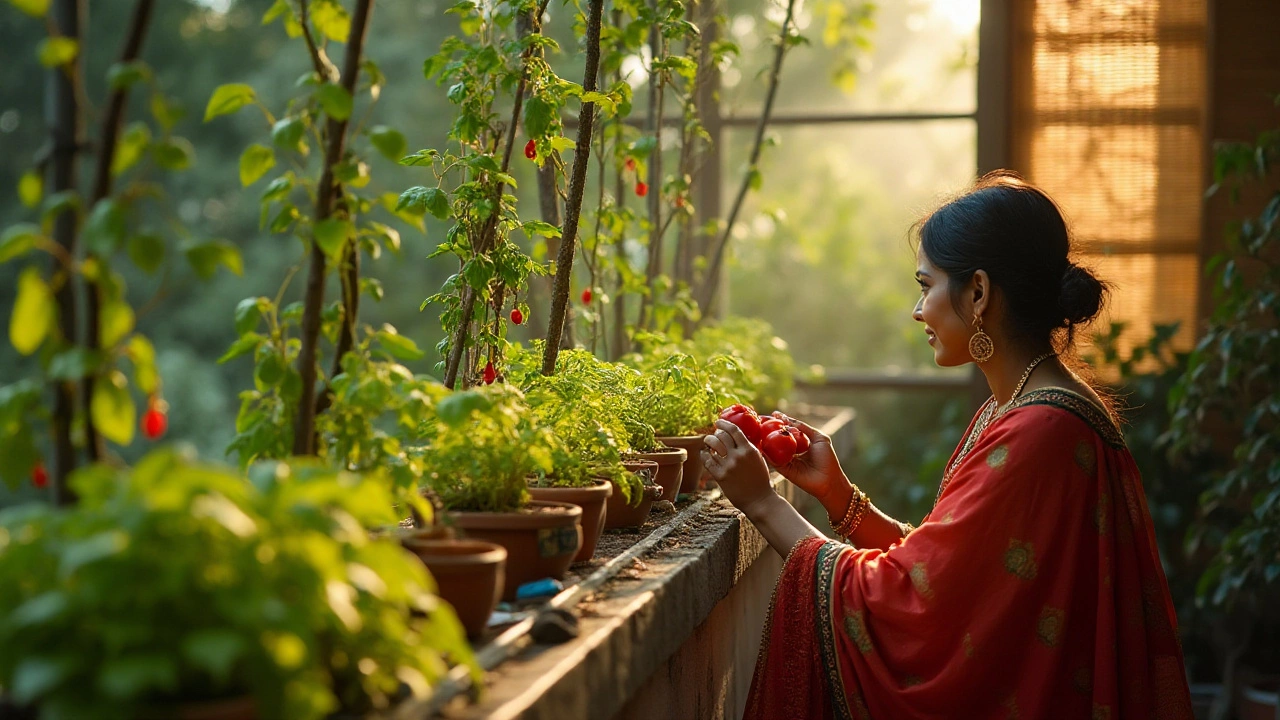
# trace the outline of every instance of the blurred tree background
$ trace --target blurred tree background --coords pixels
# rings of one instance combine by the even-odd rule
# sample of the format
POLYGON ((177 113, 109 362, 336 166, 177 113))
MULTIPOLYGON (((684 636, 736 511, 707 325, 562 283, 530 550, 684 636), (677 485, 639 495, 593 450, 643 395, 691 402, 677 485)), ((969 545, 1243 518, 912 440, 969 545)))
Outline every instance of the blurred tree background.
MULTIPOLYGON (((910 314, 916 292, 908 227, 944 194, 962 189, 975 170, 975 121, 961 120, 787 126, 774 130, 762 164, 763 182, 741 214, 728 264, 730 313, 766 318, 788 343, 800 365, 930 370, 931 354, 910 314)), ((200 117, 212 89, 221 83, 250 82, 268 106, 277 106, 309 68, 307 56, 285 49, 281 25, 262 26, 267 0, 169 0, 158 4, 142 57, 156 70, 158 86, 186 110, 175 131, 193 142, 197 159, 193 170, 164 178, 178 223, 156 217, 156 225, 192 242, 220 238, 236 244, 244 256, 244 274, 219 273, 210 282, 200 282, 185 263, 173 262, 162 273, 127 275, 130 302, 150 309, 138 317, 139 330, 154 339, 170 409, 169 437, 192 442, 204 457, 221 458, 233 434, 239 392, 252 386, 250 362, 216 363, 233 339, 232 311, 242 297, 274 294, 289 268, 305 258, 301 242, 259 229, 258 198, 265 181, 245 190, 238 181, 239 151, 264 136, 259 115, 246 112, 205 125, 200 117)), ((878 5, 848 0, 804 4, 797 25, 810 42, 788 55, 775 114, 851 112, 973 112, 975 101, 978 0, 916 0, 878 5), (830 28, 861 27, 857 42, 830 28)), ((367 52, 387 77, 387 87, 365 125, 385 123, 404 131, 410 151, 439 144, 451 115, 444 89, 422 79, 422 62, 457 25, 445 1, 381 0, 373 17, 367 52)), ((951 448, 967 416, 962 399, 870 393, 836 398, 861 408, 859 463, 894 492, 888 510, 914 510, 935 484, 942 459, 919 462, 927 448, 951 448)), ((40 34, 20 12, 0 12, 0 37, 8 61, 0 67, 0 226, 35 218, 13 191, 21 174, 31 169, 47 135, 43 109, 46 72, 35 59, 40 34)), ((400 223, 403 244, 399 257, 386 255, 363 268, 387 288, 386 299, 362 307, 362 322, 393 324, 424 348, 434 347, 441 334, 434 308, 420 313, 419 304, 455 270, 443 259, 425 260, 445 230, 428 215, 425 233, 400 223)), ((722 115, 747 117, 757 112, 766 86, 772 28, 783 7, 763 0, 728 2, 724 36, 740 44, 742 55, 723 71, 722 115)), ((92 3, 88 15, 84 57, 92 123, 97 122, 105 93, 105 72, 118 55, 129 3, 92 3)), ((751 127, 726 130, 723 190, 726 208, 743 170, 751 127)), ((380 192, 399 192, 416 182, 414 170, 374 156, 380 192)), ((0 385, 30 374, 33 364, 6 343, 0 345, 0 385)), ((0 266, 0 317, 11 315, 18 266, 0 266)), ((532 163, 515 164, 521 202, 536 206, 532 163)), ((580 54, 566 51, 552 59, 563 75, 579 75, 580 54)), ((545 309, 533 301, 535 317, 512 336, 541 331, 545 309)), ((431 352, 411 369, 428 373, 437 358, 431 352)), ((141 439, 123 453, 130 459, 147 448, 141 439)), ((644 85, 642 66, 636 58, 633 86, 644 85)), ((302 282, 294 281, 285 302, 301 296, 302 282)), ((548 12, 567 12, 558 2, 548 12)))

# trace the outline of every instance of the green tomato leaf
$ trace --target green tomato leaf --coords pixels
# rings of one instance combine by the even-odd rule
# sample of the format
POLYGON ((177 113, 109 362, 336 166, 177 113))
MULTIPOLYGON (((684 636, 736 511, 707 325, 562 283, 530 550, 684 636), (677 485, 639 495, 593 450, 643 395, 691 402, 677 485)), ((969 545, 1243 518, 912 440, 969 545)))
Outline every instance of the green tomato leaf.
POLYGON ((483 411, 490 408, 491 402, 483 395, 475 391, 464 391, 453 393, 441 399, 436 408, 439 418, 448 425, 456 428, 468 419, 472 412, 478 410, 483 411))
POLYGON ((204 117, 205 122, 219 116, 234 113, 246 105, 255 101, 256 95, 252 87, 246 84, 235 83, 222 85, 215 89, 207 105, 204 117))
POLYGON ((42 18, 47 14, 51 0, 9 0, 10 4, 19 10, 33 17, 42 18))
POLYGON ((158 165, 167 170, 179 171, 189 169, 195 160, 195 148, 187 139, 175 136, 166 141, 158 143, 153 147, 153 155, 158 165))
POLYGON ((150 68, 145 62, 137 60, 125 63, 115 63, 108 69, 107 76, 109 87, 113 90, 126 90, 138 82, 150 79, 152 75, 150 68))
POLYGON ((264 191, 261 198, 262 203, 267 203, 285 198, 294 185, 294 176, 292 172, 288 172, 283 175, 273 180, 264 191))
POLYGON ((129 240, 126 247, 127 253, 131 261, 140 269, 149 274, 155 273, 163 263, 166 251, 164 240, 157 235, 151 234, 133 235, 129 240))
POLYGON ((341 43, 347 42, 351 25, 351 19, 343 6, 335 0, 317 0, 311 9, 310 16, 312 23, 319 32, 330 40, 341 43))
POLYGON ((55 355, 50 362, 48 372, 49 378, 57 380, 72 381, 79 380, 94 372, 101 363, 101 354, 82 347, 73 347, 55 355))
POLYGON ((113 158, 111 171, 112 175, 120 175, 138 162, 152 140, 150 130, 146 124, 141 122, 131 123, 127 130, 122 134, 117 144, 113 158))
POLYGON ((523 110, 525 132, 532 138, 538 138, 547 134, 555 117, 556 109, 540 97, 535 95, 526 101, 523 110))
POLYGON ((177 683, 176 665, 168 656, 160 654, 132 655, 107 659, 98 670, 98 685, 107 696, 123 700, 138 697, 149 691, 172 691, 177 683))
POLYGON ((521 228, 525 233, 531 237, 535 236, 548 237, 561 237, 561 229, 546 222, 534 220, 523 223, 521 228))
POLYGON ((354 227, 351 221, 333 218, 316 223, 314 232, 315 242, 328 257, 333 260, 338 259, 347 240, 354 235, 354 227))
POLYGON ((295 149, 302 140, 305 134, 306 128, 301 118, 295 117, 287 117, 279 120, 272 126, 272 140, 275 145, 283 149, 295 149))
POLYGON ((151 395, 159 391, 160 379, 155 360, 155 349, 151 342, 144 336, 136 334, 130 338, 128 345, 128 353, 134 365, 134 382, 143 393, 151 395))
POLYGON ((33 170, 29 170, 22 175, 18 183, 18 195, 21 202, 26 208, 34 208, 39 204, 43 194, 42 179, 39 173, 33 170))
POLYGON ((122 300, 114 300, 103 305, 100 310, 100 327, 102 347, 108 349, 113 348, 131 332, 135 325, 135 314, 130 305, 122 300))
POLYGON ((9 329, 11 342, 16 350, 23 355, 30 355, 36 351, 53 329, 55 321, 55 304, 53 292, 45 282, 39 269, 34 267, 28 267, 19 275, 17 298, 14 305, 9 329))
POLYGON ((18 628, 41 625, 61 615, 66 611, 70 604, 66 595, 61 590, 52 590, 42 593, 24 602, 12 611, 8 621, 12 626, 18 628))
POLYGON ((220 239, 193 246, 186 250, 186 256, 193 269, 200 278, 207 280, 213 277, 219 266, 223 266, 237 276, 243 275, 243 260, 238 247, 220 239))
POLYGON ((24 255, 34 249, 37 241, 41 236, 40 230, 36 225, 28 223, 19 223, 6 228, 0 238, 0 264, 24 255))
POLYGON ((76 58, 79 52, 79 43, 76 39, 64 37, 50 37, 41 41, 38 47, 38 57, 41 64, 49 68, 59 67, 70 62, 76 58))
POLYGON ((390 325, 384 325, 383 330, 377 332, 376 336, 382 347, 395 358, 405 361, 414 361, 422 358, 425 354, 411 339, 401 335, 390 325))
POLYGON ((378 125, 369 130, 370 141, 379 152, 392 161, 398 161, 405 153, 407 149, 407 142, 403 134, 393 128, 383 125, 378 125))
POLYGON ((263 145, 254 143, 250 145, 242 154, 239 161, 239 173, 242 186, 246 187, 254 183, 266 174, 275 164, 275 156, 272 149, 263 145))
POLYGON ((270 302, 265 298, 254 297, 244 299, 237 305, 234 316, 235 320, 234 325, 237 336, 255 330, 261 318, 263 305, 270 302))
POLYGON ((242 336, 232 344, 232 345, 217 361, 218 364, 222 364, 255 350, 267 339, 256 333, 251 332, 242 336))
POLYGON ((400 195, 395 209, 399 211, 405 209, 429 212, 438 219, 446 219, 450 214, 449 200, 447 194, 439 188, 431 188, 416 186, 405 191, 400 195))
POLYGON ((90 251, 102 256, 110 256, 124 243, 126 230, 126 221, 123 207, 113 199, 107 197, 95 204, 86 222, 83 235, 86 246, 90 251))
POLYGON ((314 95, 324 112, 335 120, 347 120, 352 112, 353 101, 351 96, 343 87, 330 83, 324 83, 316 88, 314 95))
POLYGON ((136 417, 136 408, 123 374, 115 370, 107 376, 95 379, 90 404, 91 419, 95 427, 103 437, 121 446, 126 446, 131 443, 134 436, 136 417))

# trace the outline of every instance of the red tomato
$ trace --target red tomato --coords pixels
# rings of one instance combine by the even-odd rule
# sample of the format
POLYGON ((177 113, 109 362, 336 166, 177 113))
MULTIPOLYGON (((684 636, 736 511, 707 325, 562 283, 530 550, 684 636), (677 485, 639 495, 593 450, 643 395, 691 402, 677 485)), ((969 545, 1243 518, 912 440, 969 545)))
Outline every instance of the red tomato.
POLYGON ((625 166, 626 170, 630 171, 634 171, 636 168, 636 162, 634 158, 627 158, 625 162, 625 166))
POLYGON ((753 445, 760 445, 761 436, 761 422, 759 416, 749 407, 740 404, 736 404, 720 412, 720 418, 736 425, 753 445))
POLYGON ((536 142, 531 138, 526 145, 524 151, 526 158, 532 160, 536 158, 537 153, 536 142))
POLYGON ((648 189, 648 185, 642 181, 638 181, 635 185, 635 194, 638 196, 643 197, 647 195, 648 189))
POLYGON ((43 488, 47 486, 48 482, 48 474, 43 462, 37 462, 32 469, 31 478, 33 486, 37 488, 43 488))
POLYGON ((483 371, 483 382, 487 385, 492 384, 496 378, 496 370, 492 362, 488 362, 483 371))
POLYGON ((593 296, 592 290, 589 288, 583 290, 581 296, 581 300, 583 304, 591 304, 593 296))
POLYGON ((811 443, 808 437, 803 431, 798 428, 789 428, 790 431, 797 443, 797 447, 796 454, 799 455, 806 453, 809 448, 811 443))
POLYGON ((792 431, 785 427, 765 436, 760 448, 762 452, 772 465, 779 467, 787 465, 793 458, 796 452, 797 444, 792 431))
POLYGON ((762 437, 766 437, 772 433, 787 427, 783 421, 773 417, 764 417, 761 422, 762 437))
POLYGON ((141 423, 143 432, 146 438, 150 440, 156 440, 163 436, 167 429, 167 417, 165 413, 153 406, 145 412, 141 423))
POLYGON ((511 322, 516 325, 521 325, 524 319, 523 314, 519 308, 515 308, 511 311, 510 316, 511 322))

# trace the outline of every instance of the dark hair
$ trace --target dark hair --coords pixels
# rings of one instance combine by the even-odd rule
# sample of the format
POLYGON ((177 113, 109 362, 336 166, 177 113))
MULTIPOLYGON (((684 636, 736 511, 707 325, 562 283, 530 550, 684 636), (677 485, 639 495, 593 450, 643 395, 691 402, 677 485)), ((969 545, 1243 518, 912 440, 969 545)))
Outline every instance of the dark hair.
POLYGON ((1101 312, 1109 288, 1091 272, 1070 260, 1071 240, 1064 216, 1055 202, 1042 190, 1007 171, 997 171, 980 178, 973 188, 940 206, 917 224, 921 249, 930 262, 949 276, 952 302, 958 309, 961 290, 978 269, 984 270, 1007 299, 1009 330, 1016 338, 1032 345, 1051 345, 1062 351, 1069 351, 1076 327, 1087 324, 1101 312))

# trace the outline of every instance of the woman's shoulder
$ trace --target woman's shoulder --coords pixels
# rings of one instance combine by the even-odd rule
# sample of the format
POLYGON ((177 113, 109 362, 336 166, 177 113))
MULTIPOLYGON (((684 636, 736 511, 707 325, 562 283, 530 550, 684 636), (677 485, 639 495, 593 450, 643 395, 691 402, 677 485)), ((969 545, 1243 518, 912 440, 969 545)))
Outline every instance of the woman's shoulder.
POLYGON ((1094 399, 1074 390, 1063 387, 1051 386, 1031 390, 1016 398, 1004 414, 1007 419, 1012 420, 1019 417, 1032 421, 1031 425, 1045 432, 1057 433, 1072 427, 1084 426, 1113 448, 1125 447, 1124 437, 1116 417, 1094 399))

